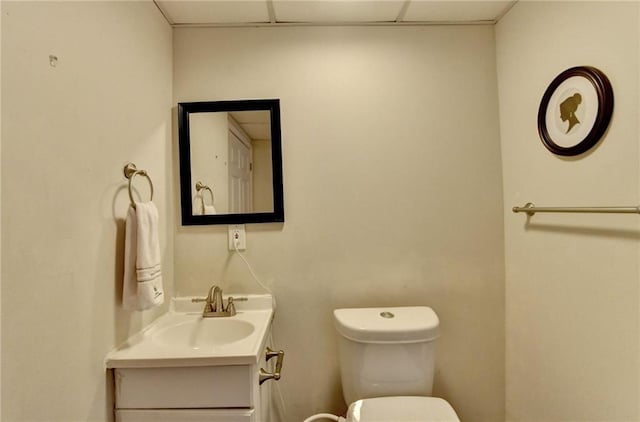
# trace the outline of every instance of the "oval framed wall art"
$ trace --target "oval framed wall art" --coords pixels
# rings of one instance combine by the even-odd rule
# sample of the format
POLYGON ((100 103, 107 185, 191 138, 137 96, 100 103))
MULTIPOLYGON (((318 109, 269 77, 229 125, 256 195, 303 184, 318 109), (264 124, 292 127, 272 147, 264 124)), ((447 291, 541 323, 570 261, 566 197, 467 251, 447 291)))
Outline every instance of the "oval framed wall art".
POLYGON ((559 74, 550 84, 543 95, 538 112, 538 132, 543 143, 552 153, 563 156, 574 156, 584 153, 596 145, 606 131, 612 116, 614 101, 612 86, 606 75, 597 68, 589 66, 580 66, 568 69, 559 74))

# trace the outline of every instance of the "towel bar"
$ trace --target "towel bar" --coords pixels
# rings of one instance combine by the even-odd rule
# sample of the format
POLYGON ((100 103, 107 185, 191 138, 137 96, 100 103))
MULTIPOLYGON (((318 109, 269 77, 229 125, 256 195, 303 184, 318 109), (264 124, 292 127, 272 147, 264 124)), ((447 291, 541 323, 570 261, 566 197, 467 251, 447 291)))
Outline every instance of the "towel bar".
POLYGON ((640 206, 630 206, 608 207, 537 207, 532 203, 528 203, 521 207, 516 206, 511 209, 515 213, 523 212, 530 216, 531 216, 538 212, 559 213, 605 213, 628 214, 640 214, 640 206))
POLYGON ((136 175, 141 175, 146 177, 149 183, 150 187, 150 201, 153 200, 154 189, 152 181, 146 170, 138 170, 135 164, 131 163, 127 163, 124 168, 124 173, 125 177, 129 180, 128 185, 128 191, 131 203, 134 208, 136 207, 132 192, 132 181, 136 175))

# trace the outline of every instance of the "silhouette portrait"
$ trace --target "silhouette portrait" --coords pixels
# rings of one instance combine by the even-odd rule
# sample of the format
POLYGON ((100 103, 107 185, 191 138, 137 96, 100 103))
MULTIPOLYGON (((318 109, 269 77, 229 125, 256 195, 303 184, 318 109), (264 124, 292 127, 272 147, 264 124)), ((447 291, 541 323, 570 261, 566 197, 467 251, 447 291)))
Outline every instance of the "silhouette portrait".
POLYGON ((560 105, 560 117, 563 122, 568 121, 569 125, 567 131, 564 133, 568 134, 575 125, 581 123, 578 119, 575 114, 578 108, 582 101, 582 97, 578 92, 572 96, 567 98, 560 105))

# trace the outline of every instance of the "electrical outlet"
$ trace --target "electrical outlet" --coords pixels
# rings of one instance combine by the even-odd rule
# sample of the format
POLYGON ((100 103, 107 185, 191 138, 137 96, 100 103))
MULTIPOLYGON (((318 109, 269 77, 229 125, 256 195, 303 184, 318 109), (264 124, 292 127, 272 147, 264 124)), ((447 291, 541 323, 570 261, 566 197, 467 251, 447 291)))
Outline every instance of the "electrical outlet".
POLYGON ((236 250, 235 244, 237 244, 237 250, 246 250, 246 234, 244 225, 228 225, 228 246, 229 250, 236 250))

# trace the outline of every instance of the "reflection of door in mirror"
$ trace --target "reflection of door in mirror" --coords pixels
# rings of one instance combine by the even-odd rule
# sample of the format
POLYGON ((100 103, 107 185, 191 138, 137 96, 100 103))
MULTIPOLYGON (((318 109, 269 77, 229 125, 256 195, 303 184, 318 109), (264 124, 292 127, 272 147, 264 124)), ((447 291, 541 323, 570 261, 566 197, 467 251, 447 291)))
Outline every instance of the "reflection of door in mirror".
POLYGON ((270 114, 269 110, 252 110, 248 111, 229 112, 229 187, 230 213, 274 212, 272 153, 270 114), (236 156, 232 156, 232 149, 236 156), (233 179, 235 186, 231 185, 233 179))
POLYGON ((252 149, 250 139, 238 129, 230 117, 229 122, 228 144, 229 158, 228 175, 229 173, 229 212, 234 213, 248 213, 253 212, 252 195, 252 163, 251 165, 252 149))

